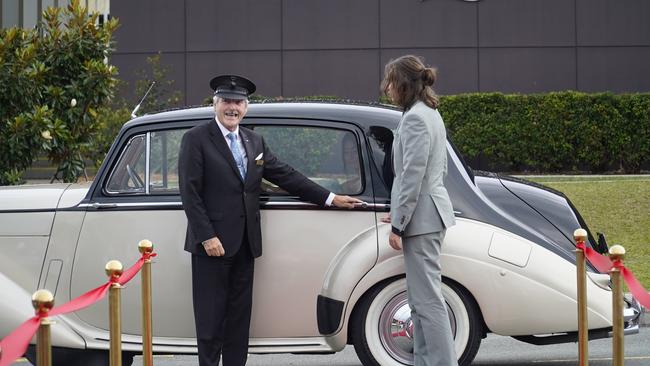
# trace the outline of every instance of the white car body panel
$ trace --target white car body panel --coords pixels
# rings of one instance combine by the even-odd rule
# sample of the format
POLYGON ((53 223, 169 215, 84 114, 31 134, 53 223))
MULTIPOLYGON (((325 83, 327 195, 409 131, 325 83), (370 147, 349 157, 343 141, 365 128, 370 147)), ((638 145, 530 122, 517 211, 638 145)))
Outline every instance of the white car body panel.
MULTIPOLYGON (((254 304, 251 333, 252 338, 269 338, 273 335, 294 335, 298 337, 319 337, 315 311, 315 300, 320 290, 330 261, 343 246, 361 233, 371 231, 369 239, 376 248, 375 220, 373 212, 347 212, 320 210, 262 210, 263 233, 265 240, 264 255, 256 261, 254 296, 256 300, 254 304), (296 226, 297 218, 306 214, 314 215, 316 220, 323 223, 319 232, 315 232, 313 227, 296 226), (314 241, 304 242, 304 237, 312 237, 314 241), (303 289, 298 294, 296 288, 303 289), (313 306, 304 306, 313 302, 313 306), (271 287, 269 283, 278 284, 271 287)), ((186 222, 183 211, 152 210, 146 211, 87 212, 75 258, 71 295, 75 297, 107 280, 102 267, 112 258, 121 258, 125 269, 138 259, 137 238, 145 237, 152 241, 159 256, 154 259, 154 276, 156 280, 153 285, 155 337, 195 337, 191 300, 190 255, 182 249, 186 222)), ((79 318, 97 329, 108 329, 107 302, 103 301, 95 306, 76 312, 79 318)), ((122 292, 123 307, 134 307, 140 304, 140 285, 136 278, 122 292)), ((139 312, 123 312, 123 333, 128 334, 139 334, 139 312)))
POLYGON ((369 232, 372 243, 376 245, 375 214, 371 212, 317 209, 313 210, 261 210, 262 235, 264 239, 264 254, 256 261, 251 329, 251 338, 321 337, 317 326, 316 311, 316 301, 331 261, 344 246, 364 233, 369 232), (315 225, 300 225, 298 220, 303 220, 307 214, 315 225), (303 239, 310 238, 309 242, 303 239))
MULTIPOLYGON (((469 290, 477 301, 487 325, 492 332, 503 335, 515 335, 544 334, 577 330, 576 280, 575 266, 540 246, 535 245, 493 226, 460 218, 457 225, 448 230, 443 247, 442 261, 443 275, 458 282, 469 290), (521 242, 515 245, 514 251, 523 246, 528 245, 532 248, 527 265, 523 267, 515 265, 488 255, 493 232, 497 238, 506 236, 509 240, 500 245, 505 245, 521 242), (567 325, 576 323, 574 327, 567 329, 567 325)), ((600 328, 611 326, 611 302, 606 299, 612 294, 588 280, 589 328, 600 328)))
MULTIPOLYGON (((551 252, 493 226, 466 219, 457 219, 457 225, 448 230, 443 244, 441 259, 444 276, 457 282, 468 289, 476 299, 486 323, 493 333, 509 336, 554 333, 576 330, 577 305, 574 299, 576 295, 576 281, 575 266, 551 252), (493 236, 497 238, 507 238, 501 245, 505 247, 513 246, 513 252, 522 254, 521 248, 531 248, 527 265, 522 267, 488 255, 493 236), (575 328, 567 329, 567 324, 575 324, 575 328), (549 272, 557 275, 548 276, 549 272)), ((387 241, 390 225, 379 225, 379 245, 380 253, 377 265, 360 281, 348 299, 336 298, 352 305, 373 285, 386 278, 404 275, 402 254, 390 248, 387 241)), ((602 328, 611 326, 611 292, 607 287, 588 280, 589 306, 589 328, 602 328)), ((344 347, 347 335, 329 337, 333 348, 344 347)), ((349 319, 352 309, 347 306, 345 320, 349 319)), ((331 294, 332 290, 325 290, 321 294, 331 294)), ((342 324, 343 329, 347 329, 347 324, 342 324)))
MULTIPOLYGON (((0 303, 0 338, 3 338, 29 318, 34 317, 34 310, 31 303, 31 298, 32 294, 25 290, 25 288, 17 284, 0 272, 0 287, 3 292, 0 303)), ((58 346, 74 348, 81 348, 85 346, 83 339, 64 322, 60 321, 62 317, 55 317, 56 326, 51 328, 51 336, 58 346)))
POLYGON ((36 236, 41 237, 45 237, 49 236, 54 218, 54 210, 47 212, 31 212, 9 213, 0 213, 0 237, 32 237, 36 236))
POLYGON ((48 242, 48 236, 26 236, 24 237, 2 237, 2 251, 3 255, 0 255, 0 265, 4 274, 13 282, 28 291, 36 291, 39 277, 48 242))
POLYGON ((59 200, 62 193, 70 184, 42 184, 40 185, 4 186, 0 186, 0 201, 2 210, 38 210, 55 209, 58 205, 59 200))
MULTIPOLYGON (((190 257, 183 249, 186 221, 184 212, 180 210, 124 211, 105 212, 100 210, 87 212, 79 239, 75 257, 71 282, 71 297, 76 297, 108 280, 103 268, 109 260, 118 259, 126 269, 133 265, 140 257, 138 242, 143 239, 150 239, 154 245, 154 250, 160 255, 153 259, 152 271, 154 279, 152 289, 154 309, 153 313, 154 335, 165 337, 194 337, 194 320, 192 311, 190 257)), ((108 304, 106 299, 91 307, 77 312, 78 317, 91 326, 104 330, 108 329, 108 304)), ((122 289, 122 306, 126 309, 139 308, 141 301, 141 283, 137 276, 122 289)), ((124 311, 122 315, 122 331, 126 334, 140 334, 141 328, 140 311, 124 311)))
POLYGON ((71 184, 63 193, 59 201, 58 205, 59 209, 64 208, 71 208, 75 207, 84 199, 88 192, 90 186, 92 182, 85 182, 87 183, 75 184, 71 184))

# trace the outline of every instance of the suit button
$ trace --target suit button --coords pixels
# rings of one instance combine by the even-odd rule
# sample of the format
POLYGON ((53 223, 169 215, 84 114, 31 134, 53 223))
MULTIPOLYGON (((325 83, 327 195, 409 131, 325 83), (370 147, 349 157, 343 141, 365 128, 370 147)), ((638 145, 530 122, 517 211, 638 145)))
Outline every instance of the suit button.
POLYGON ((244 218, 246 216, 242 214, 241 216, 240 214, 240 218, 244 218))

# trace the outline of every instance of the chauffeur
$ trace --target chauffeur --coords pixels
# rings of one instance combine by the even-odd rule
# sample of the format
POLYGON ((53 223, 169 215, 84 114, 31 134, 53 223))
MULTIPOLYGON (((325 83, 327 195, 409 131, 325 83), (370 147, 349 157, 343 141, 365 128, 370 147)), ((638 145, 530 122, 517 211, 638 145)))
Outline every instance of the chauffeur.
POLYGON ((211 79, 210 86, 214 91, 215 119, 192 128, 183 136, 179 159, 179 181, 181 197, 188 224, 184 249, 192 254, 192 287, 199 360, 201 366, 217 366, 221 357, 225 366, 238 366, 246 364, 252 301, 254 259, 262 254, 262 244, 259 205, 262 177, 293 194, 317 204, 349 208, 362 201, 349 197, 334 195, 278 159, 271 151, 261 136, 239 124, 247 112, 248 96, 257 89, 249 79, 233 75, 223 75, 211 79))

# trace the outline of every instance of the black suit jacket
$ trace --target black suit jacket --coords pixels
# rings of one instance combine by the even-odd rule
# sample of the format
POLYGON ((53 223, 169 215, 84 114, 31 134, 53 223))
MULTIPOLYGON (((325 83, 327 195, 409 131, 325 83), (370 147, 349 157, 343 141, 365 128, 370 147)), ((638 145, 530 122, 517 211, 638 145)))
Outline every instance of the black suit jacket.
POLYGON ((231 152, 225 139, 215 119, 192 128, 183 136, 179 158, 179 178, 180 192, 184 210, 188 219, 188 225, 185 244, 185 250, 198 255, 207 255, 203 247, 202 242, 215 236, 219 238, 225 250, 225 256, 230 257, 237 253, 242 242, 246 231, 252 255, 258 258, 262 253, 262 244, 259 205, 262 177, 292 194, 322 206, 330 193, 275 157, 266 144, 261 136, 250 130, 240 126, 239 132, 248 158, 246 180, 242 180, 231 152), (254 159, 262 153, 261 162, 254 159))

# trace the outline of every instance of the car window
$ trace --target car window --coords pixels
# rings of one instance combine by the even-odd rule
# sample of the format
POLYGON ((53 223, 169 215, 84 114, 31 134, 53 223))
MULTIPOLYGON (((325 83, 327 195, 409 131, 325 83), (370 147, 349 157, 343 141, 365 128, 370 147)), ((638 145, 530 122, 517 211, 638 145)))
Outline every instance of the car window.
POLYGON ((373 158, 372 160, 375 165, 377 171, 380 172, 381 177, 386 187, 390 190, 392 186, 393 179, 392 162, 392 154, 393 132, 388 128, 380 126, 371 126, 366 134, 368 138, 372 152, 373 158))
POLYGON ((181 140, 183 135, 188 129, 181 129, 179 130, 172 130, 151 132, 150 137, 150 154, 149 177, 150 193, 154 194, 179 193, 178 164, 178 159, 181 140))
MULTIPOLYGON (((318 127, 267 125, 269 126, 255 126, 254 130, 264 137, 266 144, 277 157, 314 181, 334 193, 351 195, 360 194, 363 190, 363 183, 358 139, 354 133, 350 131, 318 127)), ((286 194, 283 190, 272 183, 265 180, 262 185, 263 192, 270 194, 286 194)))
POLYGON ((133 136, 126 145, 121 154, 117 164, 113 169, 105 189, 110 193, 145 193, 146 147, 146 134, 133 136))
POLYGON ((178 158, 182 136, 188 129, 176 129, 174 130, 154 131, 132 137, 123 150, 118 161, 110 175, 106 187, 106 192, 110 194, 179 194, 178 173, 178 158))

